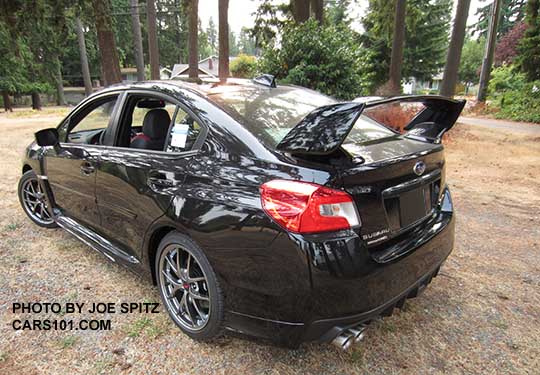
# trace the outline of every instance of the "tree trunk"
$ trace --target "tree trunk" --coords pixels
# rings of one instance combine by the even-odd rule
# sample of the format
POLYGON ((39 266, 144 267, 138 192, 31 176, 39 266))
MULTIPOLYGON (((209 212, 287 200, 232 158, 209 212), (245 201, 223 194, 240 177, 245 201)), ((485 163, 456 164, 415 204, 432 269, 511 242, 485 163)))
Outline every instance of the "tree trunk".
POLYGON ((497 34, 497 26, 500 13, 501 1, 499 0, 494 0, 491 10, 490 25, 489 24, 487 43, 480 76, 479 88, 477 98, 478 102, 485 102, 487 94, 487 90, 489 82, 495 49, 497 34))
POLYGON ((455 89, 458 77, 461 55, 466 32, 466 26, 471 0, 458 0, 457 8, 449 48, 440 91, 440 94, 444 96, 453 97, 455 93, 455 89))
POLYGON ((198 63, 199 59, 198 54, 198 0, 190 0, 189 5, 189 24, 188 47, 188 51, 189 68, 188 70, 189 78, 194 79, 198 79, 198 63))
POLYGON ((228 78, 230 74, 229 69, 229 35, 228 14, 228 10, 229 0, 219 0, 219 28, 218 32, 219 54, 219 64, 218 68, 220 81, 224 81, 228 78))
POLYGON ((10 98, 9 93, 5 91, 2 91, 2 96, 3 100, 4 108, 6 112, 13 112, 12 104, 10 98))
POLYGON ((145 72, 143 50, 140 21, 139 14, 139 7, 138 0, 130 0, 130 5, 132 23, 132 27, 134 48, 134 52, 136 64, 137 72, 137 77, 138 81, 145 81, 145 72))
POLYGON ((310 1, 312 0, 291 0, 290 4, 292 9, 293 17, 296 23, 302 23, 308 20, 309 19, 310 11, 310 1))
POLYGON ((157 80, 160 78, 159 65, 159 52, 157 34, 157 26, 156 15, 155 0, 147 0, 147 16, 148 38, 149 57, 150 63, 150 78, 153 80, 157 80))
POLYGON ((387 85, 388 95, 396 95, 401 93, 401 69, 402 65, 405 34, 406 0, 396 0, 394 25, 392 49, 389 73, 389 80, 387 85))
POLYGON ((35 110, 42 110, 41 99, 38 92, 33 92, 31 93, 32 109, 35 110))
POLYGON ((81 21, 78 17, 75 21, 79 48, 80 58, 82 74, 85 88, 85 95, 88 96, 92 94, 92 84, 89 69, 88 63, 87 52, 85 42, 85 38, 83 29, 81 21))
POLYGON ((324 15, 324 9, 323 0, 311 0, 311 5, 310 3, 311 8, 311 12, 316 20, 321 24, 323 23, 324 15))
POLYGON ((112 24, 110 0, 93 0, 93 5, 95 16, 95 21, 98 39, 98 43, 102 66, 103 68, 103 79, 106 86, 121 82, 122 81, 118 55, 116 45, 112 24))
POLYGON ((57 56, 56 61, 57 59, 56 66, 56 75, 55 79, 57 95, 57 105, 61 106, 65 105, 65 101, 62 72, 60 59, 57 56))

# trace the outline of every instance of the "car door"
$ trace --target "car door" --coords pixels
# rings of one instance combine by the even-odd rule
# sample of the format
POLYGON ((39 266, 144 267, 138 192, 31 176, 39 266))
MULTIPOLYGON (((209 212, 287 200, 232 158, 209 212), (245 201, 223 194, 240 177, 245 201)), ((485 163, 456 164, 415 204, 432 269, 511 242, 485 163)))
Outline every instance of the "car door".
POLYGON ((60 141, 60 147, 47 149, 45 155, 45 169, 53 194, 56 207, 61 210, 62 214, 92 228, 97 228, 100 224, 100 215, 97 208, 95 192, 96 170, 100 155, 105 146, 101 144, 109 130, 114 127, 117 106, 120 101, 120 93, 109 93, 84 103, 71 114, 58 128, 60 141))
POLYGON ((133 91, 127 94, 121 114, 121 118, 116 133, 115 147, 110 147, 101 154, 96 177, 96 195, 98 207, 102 218, 100 232, 123 251, 135 257, 139 257, 138 250, 141 249, 146 231, 153 222, 165 213, 173 199, 175 190, 181 188, 191 158, 196 153, 188 144, 185 148, 171 149, 168 145, 171 141, 171 134, 175 127, 177 123, 184 121, 189 115, 179 106, 177 101, 171 98, 164 99, 156 94, 133 91), (136 137, 134 129, 141 129, 147 109, 137 108, 135 104, 141 100, 148 102, 153 97, 164 101, 164 108, 171 115, 164 150, 149 150, 130 147, 130 142, 122 136, 128 134, 132 139, 136 137))

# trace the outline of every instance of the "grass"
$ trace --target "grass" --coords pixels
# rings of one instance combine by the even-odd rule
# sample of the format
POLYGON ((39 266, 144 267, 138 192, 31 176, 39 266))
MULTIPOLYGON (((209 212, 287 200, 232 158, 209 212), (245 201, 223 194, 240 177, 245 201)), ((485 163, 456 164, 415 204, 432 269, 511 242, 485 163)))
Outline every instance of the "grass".
POLYGON ((150 319, 146 317, 137 320, 128 327, 128 329, 127 333, 128 337, 139 337, 144 330, 153 326, 153 321, 150 319))
POLYGON ((79 339, 75 336, 68 336, 61 339, 58 344, 61 349, 67 349, 73 347, 74 345, 78 340, 79 339))
POLYGON ((139 337, 144 333, 145 336, 151 339, 155 339, 161 336, 167 332, 167 329, 161 324, 157 324, 155 320, 145 317, 139 319, 132 323, 126 328, 127 336, 132 338, 139 337))
POLYGON ((39 111, 31 109, 26 107, 22 108, 15 108, 13 112, 1 112, 1 114, 9 118, 24 118, 28 117, 49 116, 53 115, 58 116, 65 116, 71 109, 71 107, 58 107, 44 107, 39 111))
POLYGON ((21 226, 17 223, 10 223, 5 226, 5 230, 10 231, 14 231, 16 230, 21 226))
MULTIPOLYGON (((446 146, 446 179, 452 190, 457 215, 455 248, 443 268, 440 276, 434 279, 425 293, 407 303, 406 314, 400 313, 371 325, 365 339, 346 354, 330 345, 306 344, 293 351, 228 335, 224 338, 204 343, 195 342, 177 328, 162 307, 159 315, 139 314, 110 314, 113 330, 78 333, 76 342, 50 332, 16 332, 9 328, 14 314, 0 314, 0 374, 40 373, 77 374, 105 373, 124 374, 174 373, 317 374, 452 374, 463 373, 482 374, 494 369, 497 373, 530 374, 538 372, 540 339, 537 320, 540 303, 540 219, 537 214, 540 210, 540 142, 526 135, 457 124, 450 133, 453 141, 446 146), (126 355, 113 355, 114 348, 124 348, 126 355)), ((31 224, 19 207, 16 192, 21 154, 36 130, 54 125, 58 119, 56 115, 33 115, 34 121, 29 123, 0 114, 0 120, 9 137, 0 138, 0 151, 4 157, 0 175, 0 276, 0 300, 9 306, 14 301, 62 301, 66 298, 91 302, 138 301, 152 302, 159 299, 157 289, 131 273, 109 262, 105 258, 60 230, 46 230, 31 224), (14 223, 21 224, 14 231, 7 229, 14 223)))

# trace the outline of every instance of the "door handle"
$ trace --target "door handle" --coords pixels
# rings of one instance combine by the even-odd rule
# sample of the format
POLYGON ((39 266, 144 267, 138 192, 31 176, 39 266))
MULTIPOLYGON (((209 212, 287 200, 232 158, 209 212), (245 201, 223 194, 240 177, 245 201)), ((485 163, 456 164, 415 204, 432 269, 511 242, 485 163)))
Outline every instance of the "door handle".
POLYGON ((157 190, 169 188, 174 186, 174 182, 169 179, 162 173, 153 173, 155 174, 150 174, 148 178, 147 179, 147 183, 149 187, 153 190, 157 190))
POLYGON ((95 167, 89 162, 86 161, 82 163, 80 168, 81 172, 81 174, 87 176, 95 172, 95 167))

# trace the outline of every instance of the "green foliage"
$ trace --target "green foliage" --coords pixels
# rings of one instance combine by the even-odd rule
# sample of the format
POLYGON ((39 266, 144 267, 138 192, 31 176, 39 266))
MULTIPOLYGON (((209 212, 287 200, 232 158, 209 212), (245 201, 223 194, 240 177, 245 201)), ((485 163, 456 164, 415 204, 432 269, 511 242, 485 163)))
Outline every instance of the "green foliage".
POLYGON ((495 117, 520 121, 535 122, 540 123, 540 80, 531 82, 527 82, 526 75, 518 70, 516 67, 504 65, 493 70, 492 72, 488 90, 493 104, 498 110, 495 117))
POLYGON ((336 1, 327 2, 325 12, 325 21, 330 25, 341 25, 349 27, 351 23, 351 20, 348 14, 348 10, 352 0, 334 0, 336 1))
POLYGON ((290 3, 285 3, 275 4, 273 0, 262 0, 255 13, 254 14, 255 18, 253 28, 250 29, 251 34, 255 39, 256 45, 265 48, 270 47, 274 44, 276 36, 282 32, 285 26, 292 22, 292 13, 290 3))
POLYGON ((229 56, 237 56, 239 52, 238 44, 236 38, 236 34, 231 30, 229 30, 229 56))
POLYGON ((47 92, 51 91, 62 46, 65 27, 63 10, 65 5, 63 1, 51 2, 44 0, 39 0, 32 2, 15 1, 2 3, 0 7, 1 12, 0 19, 0 90, 15 94, 27 94, 35 92, 47 92))
POLYGON ((527 13, 526 20, 527 28, 518 48, 520 55, 518 60, 521 67, 522 71, 526 73, 527 77, 530 81, 540 80, 540 0, 529 0, 527 6, 527 13))
POLYGON ((216 55, 218 50, 218 33, 216 25, 212 17, 211 18, 210 16, 208 25, 206 30, 206 34, 208 39, 208 42, 212 52, 211 53, 212 55, 216 55))
MULTIPOLYGON (((499 23, 497 29, 497 37, 499 38, 511 30, 515 25, 523 20, 525 13, 525 6, 528 0, 502 0, 499 23)), ((491 12, 491 6, 494 1, 491 1, 476 10, 475 16, 478 16, 478 21, 470 27, 473 34, 478 35, 481 37, 487 37, 491 12)))
MULTIPOLYGON (((452 4, 451 0, 407 0, 406 31, 402 77, 407 78, 428 79, 439 71, 444 66, 448 44, 452 4)), ((394 2, 378 0, 370 0, 366 16, 361 20, 366 31, 361 38, 362 45, 369 50, 368 65, 372 71, 373 81, 371 83, 370 92, 388 80, 388 69, 390 62, 392 40, 393 36, 394 2)))
POLYGON ((462 82, 472 83, 478 81, 482 63, 484 54, 485 42, 485 38, 480 38, 475 40, 468 38, 465 42, 462 51, 459 72, 459 80, 462 82))
POLYGON ((242 78, 253 78, 256 72, 257 68, 257 61, 255 57, 249 55, 241 54, 230 63, 230 71, 233 77, 242 78))
POLYGON ((353 32, 347 29, 333 26, 322 26, 314 20, 310 20, 300 25, 289 24, 284 28, 280 44, 273 47, 266 47, 260 61, 259 71, 275 75, 279 79, 295 84, 311 88, 342 99, 351 99, 367 92, 362 79, 362 72, 363 61, 361 56, 363 52, 358 46, 353 32))
POLYGON ((248 28, 242 27, 239 35, 238 42, 238 48, 240 53, 248 55, 255 55, 256 51, 255 38, 251 34, 248 28))

